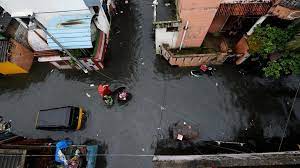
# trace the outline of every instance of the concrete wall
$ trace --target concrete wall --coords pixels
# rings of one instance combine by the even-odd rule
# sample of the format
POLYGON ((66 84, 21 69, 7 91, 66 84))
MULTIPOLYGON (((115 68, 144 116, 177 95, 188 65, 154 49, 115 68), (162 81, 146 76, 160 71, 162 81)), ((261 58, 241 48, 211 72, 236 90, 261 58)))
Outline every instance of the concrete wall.
POLYGON ((182 23, 179 29, 179 38, 177 39, 176 46, 179 47, 181 42, 182 36, 183 38, 184 26, 185 26, 187 21, 189 21, 189 24, 185 39, 184 40, 183 47, 197 47, 201 46, 202 43, 214 18, 218 8, 220 4, 220 0, 179 0, 178 2, 179 14, 180 18, 182 21, 182 23))
POLYGON ((156 49, 156 53, 158 54, 160 53, 160 49, 159 46, 161 46, 163 44, 168 44, 170 48, 175 48, 176 46, 176 41, 178 37, 178 32, 167 32, 167 28, 156 28, 155 31, 155 37, 156 49))
POLYGON ((213 53, 199 54, 181 55, 177 55, 173 53, 169 50, 166 45, 163 45, 161 48, 161 54, 169 63, 171 65, 182 67, 195 66, 199 66, 203 64, 212 64, 214 65, 221 64, 224 62, 228 55, 227 53, 213 53))
POLYGON ((173 156, 163 155, 157 155, 153 157, 153 167, 156 168, 203 168, 210 167, 208 168, 217 167, 299 167, 300 161, 300 151, 288 151, 286 152, 281 152, 259 153, 253 153, 231 154, 204 155, 177 155, 173 156))

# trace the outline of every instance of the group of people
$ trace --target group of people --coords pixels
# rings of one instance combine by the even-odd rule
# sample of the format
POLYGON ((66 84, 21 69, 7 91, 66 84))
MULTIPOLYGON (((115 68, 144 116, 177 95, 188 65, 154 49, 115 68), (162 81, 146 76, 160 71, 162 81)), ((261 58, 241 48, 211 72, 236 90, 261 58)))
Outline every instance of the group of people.
POLYGON ((114 101, 114 98, 113 98, 116 94, 118 102, 127 102, 129 97, 129 93, 127 92, 125 87, 121 87, 117 89, 116 89, 113 93, 109 87, 109 85, 105 84, 107 85, 99 85, 98 88, 98 92, 103 99, 103 100, 105 104, 110 106, 113 105, 114 101))

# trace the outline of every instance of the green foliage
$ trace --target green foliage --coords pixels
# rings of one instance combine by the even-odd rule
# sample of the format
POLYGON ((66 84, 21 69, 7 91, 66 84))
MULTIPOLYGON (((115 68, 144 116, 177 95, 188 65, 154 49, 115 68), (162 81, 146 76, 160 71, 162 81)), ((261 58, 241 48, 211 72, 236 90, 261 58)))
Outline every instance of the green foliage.
POLYGON ((249 46, 251 55, 252 54, 256 54, 260 55, 264 58, 268 58, 266 57, 271 53, 283 51, 285 48, 287 43, 291 38, 292 32, 290 27, 287 31, 285 31, 276 27, 271 27, 270 25, 266 25, 268 26, 262 27, 260 26, 256 27, 254 32, 248 39, 249 46))
POLYGON ((300 55, 295 53, 285 53, 285 54, 283 57, 276 61, 270 61, 268 62, 266 67, 263 68, 264 73, 266 77, 269 77, 277 79, 283 74, 287 75, 292 74, 300 74, 300 55))
POLYGON ((261 56, 265 59, 268 59, 269 54, 276 53, 280 53, 281 57, 275 61, 268 61, 267 65, 263 68, 264 76, 278 79, 282 75, 296 74, 300 74, 300 65, 299 44, 299 37, 295 35, 298 29, 299 32, 299 26, 290 26, 285 30, 276 27, 272 27, 268 25, 264 27, 258 26, 254 32, 248 39, 249 46, 251 54, 256 54, 261 56))
POLYGON ((264 73, 266 77, 271 77, 277 79, 280 77, 280 73, 282 69, 282 66, 281 68, 280 63, 273 61, 275 62, 268 62, 268 65, 267 66, 263 68, 264 73))

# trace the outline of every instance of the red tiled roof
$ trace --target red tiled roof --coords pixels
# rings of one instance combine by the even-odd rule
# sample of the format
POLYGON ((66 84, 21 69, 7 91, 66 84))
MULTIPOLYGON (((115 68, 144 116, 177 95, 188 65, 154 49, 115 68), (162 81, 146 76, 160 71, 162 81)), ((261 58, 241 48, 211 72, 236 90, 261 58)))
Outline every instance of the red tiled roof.
POLYGON ((236 4, 221 4, 219 7, 216 15, 226 15, 245 16, 251 16, 249 15, 255 16, 266 15, 272 5, 271 3, 242 3, 244 4, 238 3, 234 3, 236 4))

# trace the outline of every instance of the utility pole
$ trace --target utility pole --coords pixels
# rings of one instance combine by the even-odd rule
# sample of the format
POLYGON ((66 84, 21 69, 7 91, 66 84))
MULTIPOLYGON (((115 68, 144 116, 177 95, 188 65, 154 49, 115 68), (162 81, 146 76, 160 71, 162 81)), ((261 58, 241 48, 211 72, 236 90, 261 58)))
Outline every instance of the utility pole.
POLYGON ((40 28, 55 42, 67 55, 71 57, 71 59, 75 61, 78 66, 85 72, 83 73, 88 73, 88 69, 75 57, 58 41, 56 40, 54 36, 51 35, 51 33, 49 33, 45 27, 34 17, 34 13, 30 18, 31 20, 32 21, 40 28))
POLYGON ((157 10, 158 1, 156 0, 154 0, 153 3, 152 7, 153 6, 154 7, 154 11, 153 16, 154 16, 153 21, 156 22, 157 10))
POLYGON ((187 28, 188 30, 189 21, 187 21, 186 24, 183 29, 184 29, 184 31, 181 41, 179 49, 180 51, 182 48, 183 44, 186 34, 187 28))

